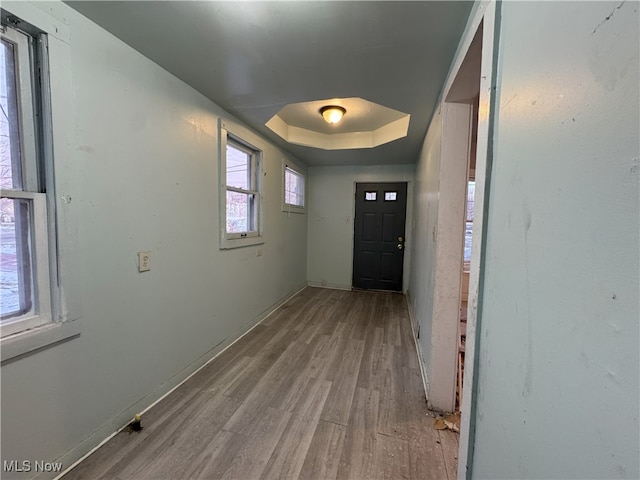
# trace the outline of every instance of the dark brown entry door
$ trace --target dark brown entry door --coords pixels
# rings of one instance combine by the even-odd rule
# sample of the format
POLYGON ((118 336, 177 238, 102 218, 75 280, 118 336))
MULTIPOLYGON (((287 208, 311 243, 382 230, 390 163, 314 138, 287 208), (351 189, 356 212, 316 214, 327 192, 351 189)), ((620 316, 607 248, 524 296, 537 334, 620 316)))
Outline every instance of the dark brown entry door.
POLYGON ((401 291, 402 287, 407 189, 407 183, 356 183, 356 189, 354 235, 353 282, 354 288, 401 291))

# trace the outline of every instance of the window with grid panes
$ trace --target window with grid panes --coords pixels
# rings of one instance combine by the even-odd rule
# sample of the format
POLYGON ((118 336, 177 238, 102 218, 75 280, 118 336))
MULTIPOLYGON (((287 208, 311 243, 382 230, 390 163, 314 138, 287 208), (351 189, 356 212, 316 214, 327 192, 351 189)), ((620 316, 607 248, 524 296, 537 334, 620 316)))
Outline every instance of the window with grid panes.
POLYGON ((3 338, 52 322, 50 284, 49 239, 47 216, 47 196, 42 154, 42 88, 38 64, 42 50, 38 48, 39 36, 28 33, 5 23, 3 18, 0 46, 0 186, 1 191, 0 210, 0 261, 1 273, 0 330, 3 338))

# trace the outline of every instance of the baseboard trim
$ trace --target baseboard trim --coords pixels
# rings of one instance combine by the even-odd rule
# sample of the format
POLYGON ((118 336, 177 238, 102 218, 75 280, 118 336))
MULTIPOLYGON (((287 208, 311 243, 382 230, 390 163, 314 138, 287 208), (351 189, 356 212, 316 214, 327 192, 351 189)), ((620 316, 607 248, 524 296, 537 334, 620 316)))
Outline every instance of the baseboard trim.
POLYGON ((316 288, 321 288, 334 290, 338 290, 351 291, 353 287, 339 284, 324 284, 317 282, 312 281, 308 281, 307 284, 308 286, 316 288))
POLYGON ((405 294, 405 299, 407 306, 414 342, 419 362, 419 368, 421 375, 423 386, 426 404, 429 405, 428 394, 428 380, 426 372, 424 370, 424 365, 422 353, 418 342, 417 341, 417 335, 415 329, 415 313, 413 310, 410 294, 405 294))

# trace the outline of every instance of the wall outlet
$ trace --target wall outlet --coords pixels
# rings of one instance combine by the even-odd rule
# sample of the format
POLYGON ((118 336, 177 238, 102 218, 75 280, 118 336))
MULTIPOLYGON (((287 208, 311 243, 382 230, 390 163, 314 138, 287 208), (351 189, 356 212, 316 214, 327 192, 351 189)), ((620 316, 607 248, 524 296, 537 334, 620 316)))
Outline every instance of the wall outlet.
POLYGON ((138 253, 138 268, 139 272, 143 272, 151 270, 150 269, 150 252, 148 251, 141 251, 139 252, 138 253))

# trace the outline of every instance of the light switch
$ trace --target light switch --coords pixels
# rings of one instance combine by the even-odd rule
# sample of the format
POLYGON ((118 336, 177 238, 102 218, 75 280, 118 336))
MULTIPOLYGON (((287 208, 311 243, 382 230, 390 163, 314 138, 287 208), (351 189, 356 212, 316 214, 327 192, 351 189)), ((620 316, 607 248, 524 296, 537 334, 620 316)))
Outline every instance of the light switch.
POLYGON ((138 268, 139 272, 143 272, 151 270, 150 269, 150 252, 148 251, 140 251, 142 252, 138 252, 138 268))

